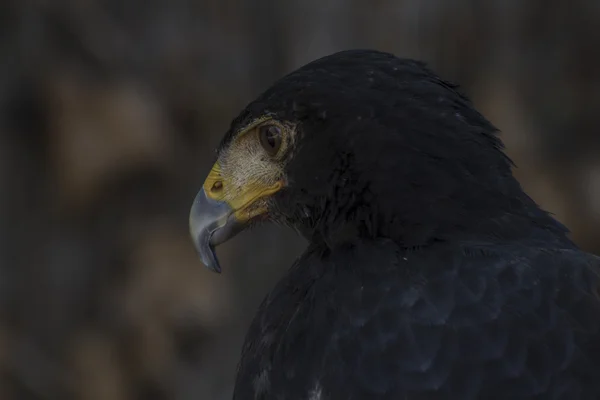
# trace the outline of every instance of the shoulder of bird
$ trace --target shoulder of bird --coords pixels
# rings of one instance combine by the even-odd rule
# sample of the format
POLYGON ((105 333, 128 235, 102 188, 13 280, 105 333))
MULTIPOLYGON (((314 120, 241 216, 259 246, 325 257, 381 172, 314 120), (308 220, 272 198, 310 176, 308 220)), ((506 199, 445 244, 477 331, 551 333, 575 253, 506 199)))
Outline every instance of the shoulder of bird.
POLYGON ((239 367, 235 399, 396 399, 526 399, 539 398, 590 399, 600 397, 600 342, 599 259, 576 249, 552 249, 489 243, 464 243, 455 247, 443 246, 433 251, 399 249, 394 243, 375 242, 331 252, 325 257, 316 249, 306 253, 264 301, 248 333, 239 367))

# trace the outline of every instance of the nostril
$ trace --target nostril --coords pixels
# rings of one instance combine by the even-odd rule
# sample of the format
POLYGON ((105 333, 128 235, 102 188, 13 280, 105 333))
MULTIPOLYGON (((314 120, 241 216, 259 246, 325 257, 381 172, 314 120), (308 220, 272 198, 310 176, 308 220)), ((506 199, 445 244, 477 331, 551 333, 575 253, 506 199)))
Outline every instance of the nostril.
POLYGON ((216 181, 213 185, 211 189, 211 192, 220 192, 222 190, 223 186, 223 185, 222 181, 216 181))

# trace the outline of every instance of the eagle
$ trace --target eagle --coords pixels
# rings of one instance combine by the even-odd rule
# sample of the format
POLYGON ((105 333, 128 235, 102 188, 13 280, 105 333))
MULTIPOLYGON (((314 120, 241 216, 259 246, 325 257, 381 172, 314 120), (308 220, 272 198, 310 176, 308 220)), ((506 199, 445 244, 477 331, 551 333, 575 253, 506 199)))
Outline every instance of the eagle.
POLYGON ((262 302, 247 333, 238 366, 233 396, 237 400, 264 399, 290 400, 429 399, 522 399, 555 400, 600 399, 600 259, 579 249, 569 238, 567 229, 528 197, 512 173, 513 166, 493 125, 475 107, 457 85, 439 77, 425 63, 374 50, 346 50, 317 59, 281 78, 239 113, 218 146, 216 161, 190 208, 190 232, 200 258, 209 269, 221 272, 214 248, 251 225, 268 220, 291 227, 307 239, 309 245, 262 302))

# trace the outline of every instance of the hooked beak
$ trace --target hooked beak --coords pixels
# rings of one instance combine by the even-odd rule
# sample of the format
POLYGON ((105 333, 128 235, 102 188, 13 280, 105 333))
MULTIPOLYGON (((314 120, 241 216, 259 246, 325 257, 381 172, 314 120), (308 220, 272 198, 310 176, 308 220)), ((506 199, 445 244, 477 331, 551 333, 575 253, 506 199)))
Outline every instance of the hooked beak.
POLYGON ((215 200, 208 197, 204 188, 202 188, 195 198, 190 212, 189 221, 191 235, 201 260, 207 267, 215 272, 220 273, 221 269, 214 250, 215 246, 224 242, 238 233, 243 229, 243 225, 236 221, 231 208, 226 202, 215 200))
POLYGON ((211 170, 202 188, 196 196, 190 211, 189 220, 190 234, 202 262, 210 269, 220 274, 221 268, 215 253, 215 246, 225 242, 232 238, 244 229, 252 219, 267 212, 265 204, 257 205, 257 201, 278 191, 282 186, 281 181, 271 185, 266 185, 259 182, 252 182, 241 188, 233 188, 231 184, 224 179, 218 161, 211 170))

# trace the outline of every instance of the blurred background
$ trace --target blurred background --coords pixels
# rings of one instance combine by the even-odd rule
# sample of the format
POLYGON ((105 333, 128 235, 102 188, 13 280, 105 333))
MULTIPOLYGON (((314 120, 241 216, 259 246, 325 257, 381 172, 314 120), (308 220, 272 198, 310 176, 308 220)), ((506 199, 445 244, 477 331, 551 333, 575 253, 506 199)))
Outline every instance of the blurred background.
POLYGON ((261 298, 303 249, 303 240, 283 228, 265 227, 241 235, 218 249, 224 272, 219 276, 202 268, 188 236, 187 211, 213 160, 214 148, 240 109, 280 76, 320 56, 348 48, 373 48, 427 61, 441 76, 459 82, 481 111, 500 128, 509 154, 519 167, 514 171, 531 196, 569 227, 576 242, 589 251, 600 253, 600 2, 596 0, 330 0, 52 0, 2 0, 0 8, 0 399, 154 400, 229 399, 243 335, 261 298))

